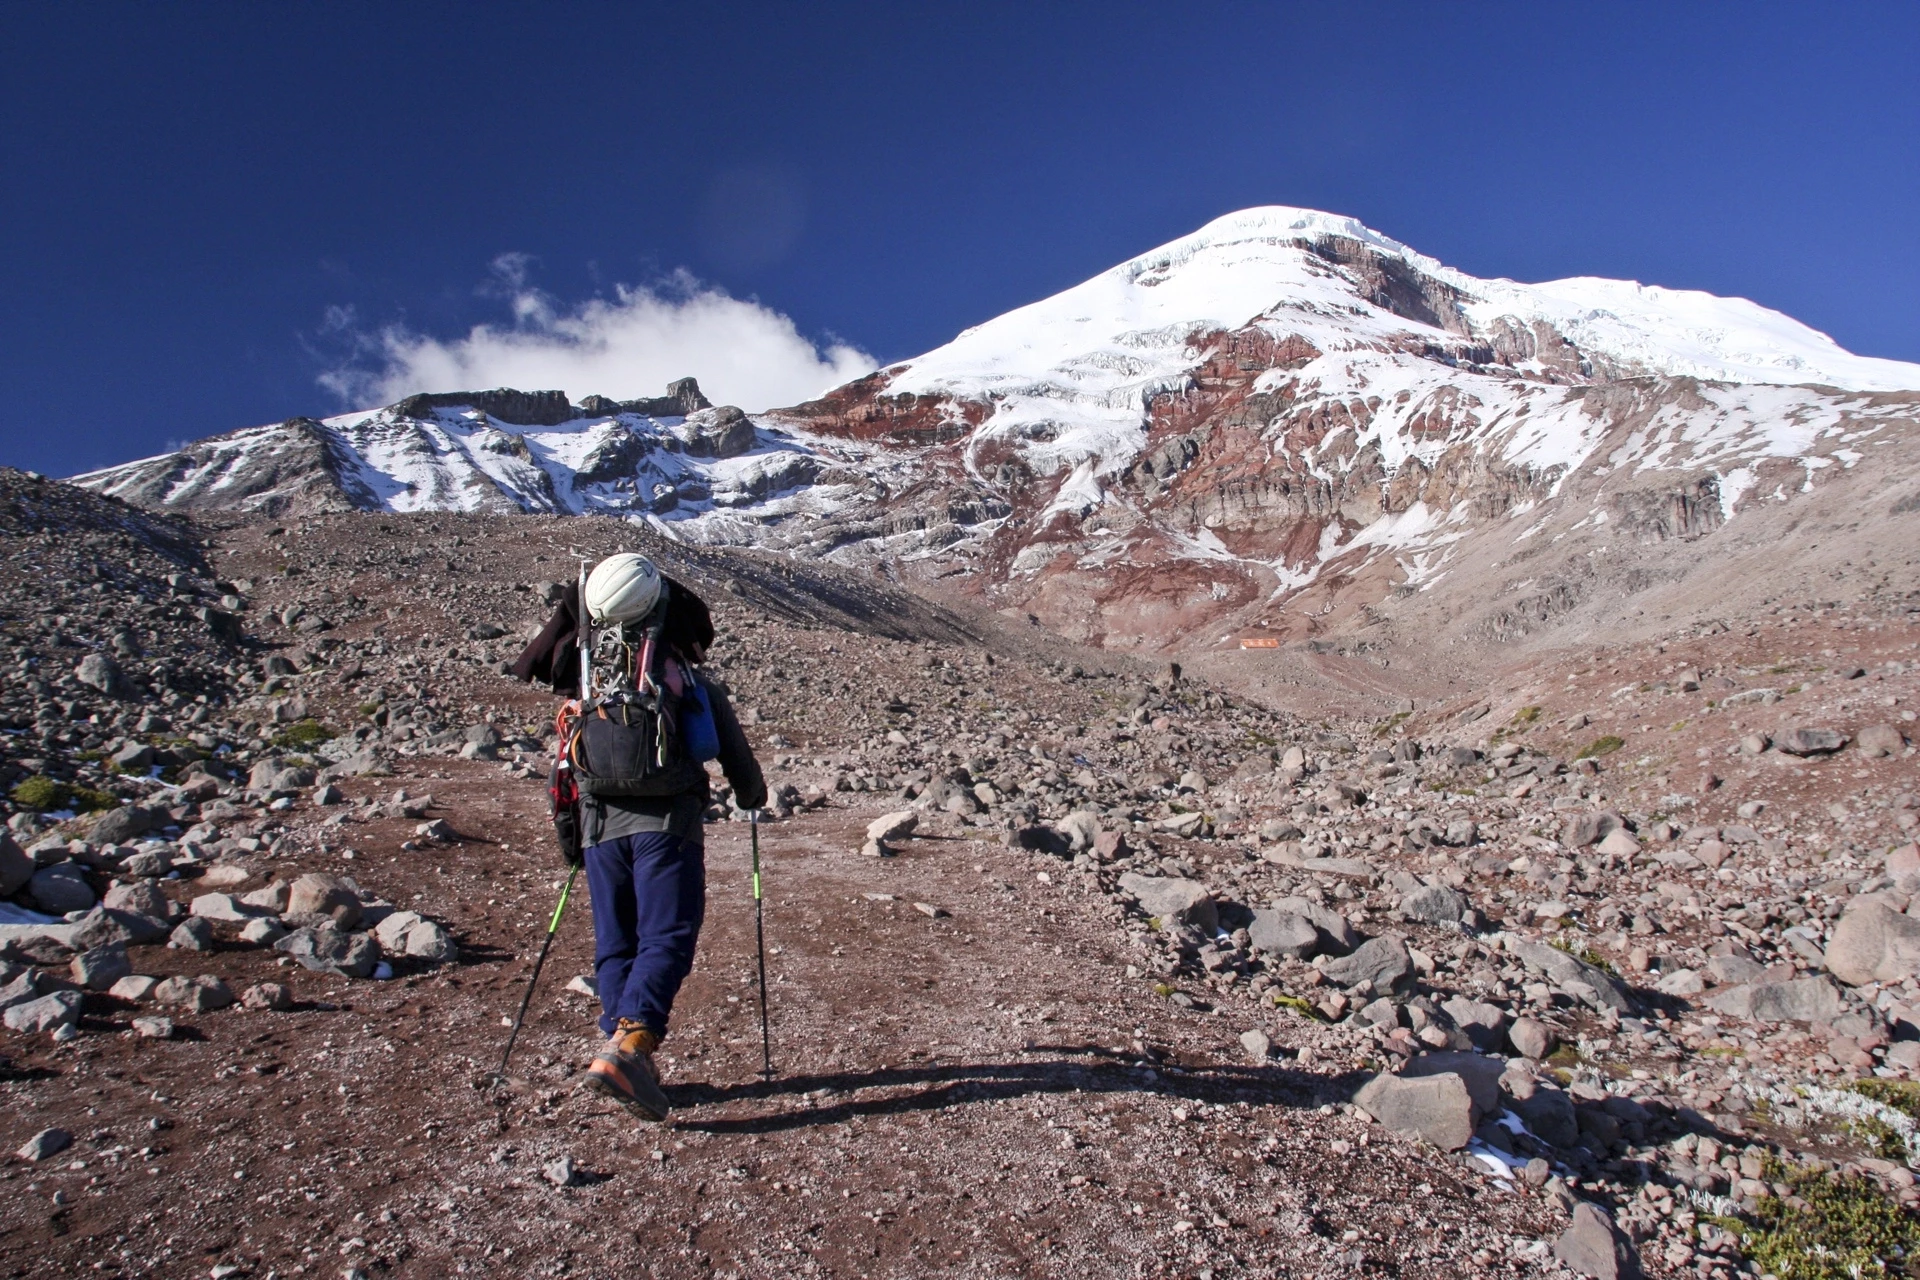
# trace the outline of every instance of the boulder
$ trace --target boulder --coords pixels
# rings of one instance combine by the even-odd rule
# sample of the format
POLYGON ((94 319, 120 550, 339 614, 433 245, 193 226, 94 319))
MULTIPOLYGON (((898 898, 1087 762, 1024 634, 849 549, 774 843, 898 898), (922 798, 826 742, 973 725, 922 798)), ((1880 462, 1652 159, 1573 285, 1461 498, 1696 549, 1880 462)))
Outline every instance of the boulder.
POLYGON ((1295 895, 1275 899, 1272 904, 1273 911, 1300 916, 1310 922, 1322 935, 1321 951, 1344 954, 1352 950, 1360 941, 1359 936, 1344 916, 1305 897, 1295 895))
POLYGON ((1188 924, 1209 935, 1217 931, 1217 908, 1204 885, 1196 881, 1181 878, 1149 876, 1128 872, 1120 878, 1119 887, 1125 893, 1134 898, 1144 912, 1169 924, 1188 924))
POLYGON ((203 952, 212 950, 213 933, 211 924, 206 919, 196 917, 187 919, 173 929, 168 938, 167 946, 171 949, 203 952))
POLYGON ((1603 810, 1594 812, 1578 814, 1568 820, 1561 835, 1561 843, 1571 848, 1582 848, 1599 843, 1614 831, 1622 828, 1624 823, 1618 814, 1611 811, 1603 810))
POLYGON ((1092 851, 1101 831, 1096 815, 1084 810, 1073 811, 1054 825, 1067 841, 1070 854, 1075 855, 1092 851))
POLYGON ((115 942, 95 947, 76 955, 70 962, 69 970, 72 980, 88 990, 107 990, 132 973, 132 966, 124 943, 115 942))
POLYGON ((294 880, 289 887, 286 915, 327 915, 340 929, 351 930, 361 919, 361 906, 358 895, 342 877, 320 873, 306 873, 294 880))
POLYGON ((103 654, 93 653, 83 658, 74 670, 74 677, 82 684, 108 696, 115 696, 122 686, 121 673, 112 659, 103 654))
POLYGON ((1904 734, 1896 725, 1889 723, 1879 723, 1859 729, 1854 741, 1855 748, 1864 755, 1873 758, 1900 754, 1906 744, 1904 734))
POLYGON ((1810 977, 1788 981, 1735 986, 1718 993, 1706 1001, 1708 1007, 1721 1014, 1759 1022, 1818 1021, 1828 1022, 1840 1015, 1843 1006, 1838 988, 1824 977, 1810 977))
POLYGON ((190 916, 220 923, 245 923, 262 913, 243 907, 231 894, 214 892, 201 894, 192 899, 189 909, 190 916))
POLYGON ((1500 1080, 1507 1067, 1503 1060, 1475 1053, 1460 1051, 1441 1051, 1423 1054, 1412 1059, 1401 1071, 1402 1078, 1419 1078, 1449 1074, 1457 1075, 1464 1081, 1476 1109, 1484 1115, 1498 1112, 1500 1099, 1500 1080))
POLYGON ((275 949, 291 956, 303 967, 312 971, 333 972, 349 978, 361 979, 369 976, 380 959, 380 946, 367 934, 345 932, 329 925, 321 924, 295 930, 273 944, 275 949))
POLYGON ((117 844, 130 842, 150 831, 154 825, 153 813, 138 805, 126 805, 108 811, 97 820, 91 830, 90 837, 97 844, 117 844))
POLYGON ((38 909, 51 915, 64 915, 69 912, 86 910, 94 906, 97 899, 80 866, 72 862, 62 862, 34 871, 28 885, 28 895, 38 909))
POLYGON ((733 406, 720 406, 691 413, 674 433, 683 443, 686 451, 690 456, 722 459, 734 457, 751 450, 756 442, 756 432, 752 422, 742 410, 733 406))
POLYGON ((245 1009, 256 1011, 285 1011, 292 1008, 293 998, 290 989, 283 984, 269 982, 257 984, 248 988, 241 998, 241 1003, 245 1009))
POLYGON ((1347 956, 1327 961, 1320 968, 1325 979, 1343 987, 1351 988, 1368 981, 1378 993, 1403 989, 1411 985, 1414 975, 1414 966, 1403 940, 1395 935, 1383 935, 1363 943, 1347 956))
POLYGON ((134 1003, 147 999, 158 984, 159 980, 151 976, 143 975, 128 975, 116 981, 107 993, 110 997, 134 1003))
POLYGON ((918 827, 919 815, 910 809, 886 813, 869 823, 866 832, 867 840, 879 843, 904 839, 910 837, 918 827))
POLYGON ((1453 889, 1441 884, 1423 887, 1405 896, 1400 903, 1399 912, 1402 917, 1411 922, 1435 926, 1457 924, 1463 917, 1469 906, 1465 897, 1453 889))
POLYGON ((1550 1056, 1557 1044, 1557 1037, 1553 1029, 1544 1023, 1529 1017, 1517 1018, 1508 1032, 1508 1038, 1514 1049, 1527 1059, 1538 1061, 1550 1056))
POLYGON ((7 1008, 3 1014, 6 1029, 23 1033, 51 1032, 77 1023, 83 999, 79 992, 71 990, 60 990, 37 998, 19 1003, 7 1008))
POLYGON ((221 979, 213 975, 200 975, 190 978, 183 976, 170 977, 157 984, 151 994, 155 1001, 162 1004, 179 1006, 193 1013, 206 1013, 227 1007, 236 1002, 233 993, 221 979))
POLYGON ((1606 1212, 1589 1202, 1582 1201, 1575 1204, 1570 1225, 1558 1238, 1554 1247, 1555 1257, 1574 1271, 1593 1280, 1638 1280, 1642 1273, 1636 1247, 1606 1212))
POLYGON ((1507 1025, 1507 1014, 1497 1006, 1462 995, 1455 995, 1444 1001, 1440 1007, 1457 1028, 1468 1037, 1475 1047, 1484 1051, 1496 1048, 1507 1025))
POLYGON ((1554 947, 1510 936, 1506 940, 1506 949, 1530 969, 1543 974, 1562 990, 1588 1004, 1597 1011, 1611 1009, 1620 1013, 1632 1013, 1633 1005, 1626 993, 1612 977, 1600 968, 1554 947))
POLYGON ((1258 951, 1300 959, 1308 959, 1319 953, 1321 946, 1321 933, 1311 922, 1296 914, 1267 909, 1256 911, 1248 927, 1251 949, 1258 951))
POLYGON ((1826 949, 1826 969, 1835 977, 1851 986, 1872 982, 1897 982, 1920 974, 1920 920, 1897 912, 1876 898, 1862 898, 1839 919, 1826 949))
POLYGON ((267 915, 251 919, 237 934, 237 941, 250 946, 263 946, 270 945, 286 934, 287 928, 275 918, 267 915))
POLYGON ((1442 1073, 1418 1077, 1376 1075, 1355 1094, 1353 1102, 1391 1131, 1424 1141, 1449 1152, 1467 1146, 1482 1115, 1465 1080, 1459 1074, 1442 1073))
POLYGON ((39 972, 31 968, 24 968, 4 983, 0 983, 0 1011, 37 998, 44 993, 43 981, 39 972))
POLYGON ((446 962, 457 958, 458 948, 444 927, 412 911, 399 911, 387 916, 371 931, 383 954, 409 956, 434 962, 446 962))
POLYGON ((1623 827, 1618 827, 1605 836, 1595 847, 1598 853, 1609 856, 1629 858, 1641 852, 1642 847, 1638 840, 1623 827))
POLYGON ((1799 727, 1786 731, 1774 739, 1775 749, 1792 755, 1805 757, 1836 752, 1847 744, 1847 736, 1829 729, 1799 727))
POLYGON ((1570 1149, 1578 1144, 1581 1136, 1578 1117, 1570 1096, 1560 1088, 1544 1083, 1534 1083, 1523 1096, 1515 1092, 1510 1108, 1537 1138, 1557 1148, 1570 1149))
POLYGON ((34 861, 21 848, 10 833, 0 830, 0 898, 11 897, 25 887, 32 877, 35 869, 34 861))
POLYGON ((132 912, 145 916, 166 919, 175 911, 174 904, 150 881, 143 880, 131 883, 117 883, 109 888, 102 902, 108 910, 132 912))
POLYGON ((18 1158, 31 1162, 39 1162, 65 1151, 72 1143, 72 1134, 60 1128, 47 1128, 36 1133, 14 1153, 18 1158))

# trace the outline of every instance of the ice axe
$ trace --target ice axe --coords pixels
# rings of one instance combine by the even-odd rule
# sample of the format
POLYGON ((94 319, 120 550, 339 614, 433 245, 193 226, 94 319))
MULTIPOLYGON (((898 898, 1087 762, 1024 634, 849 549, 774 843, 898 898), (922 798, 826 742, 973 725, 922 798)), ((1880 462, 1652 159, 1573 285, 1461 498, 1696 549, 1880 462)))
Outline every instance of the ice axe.
POLYGON ((754 809, 750 815, 752 854, 752 890, 755 908, 756 944, 758 968, 758 991, 763 1050, 763 1079, 770 1082, 773 1076, 770 1051, 764 933, 763 900, 759 842, 758 837, 758 810, 754 809))
POLYGON ((576 863, 570 871, 550 920, 549 927, 529 979, 523 999, 512 1025, 495 1079, 501 1082, 507 1081, 506 1072, 513 1048, 531 1001, 537 981, 554 939, 580 867, 576 863))

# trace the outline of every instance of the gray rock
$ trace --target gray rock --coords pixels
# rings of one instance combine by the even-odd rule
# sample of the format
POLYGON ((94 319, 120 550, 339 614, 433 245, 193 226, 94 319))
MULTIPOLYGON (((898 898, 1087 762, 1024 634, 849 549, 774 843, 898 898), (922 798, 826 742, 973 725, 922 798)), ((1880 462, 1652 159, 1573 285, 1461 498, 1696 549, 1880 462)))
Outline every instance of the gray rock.
POLYGON ((312 801, 316 806, 329 807, 334 806, 343 802, 345 798, 344 793, 330 783, 323 783, 315 789, 312 795, 312 801))
POLYGON ((273 944, 275 949, 291 956, 303 967, 312 971, 333 972, 354 979, 367 978, 380 958, 380 946, 367 934, 345 932, 327 925, 315 925, 295 930, 273 944))
POLYGON ((29 881, 28 895, 38 909, 51 915, 62 915, 74 911, 84 911, 95 905, 96 895, 86 879, 83 868, 72 862, 64 862, 36 870, 29 881))
POLYGON ((1072 812, 1055 824, 1056 828, 1068 842, 1070 854, 1075 855, 1092 851, 1100 832, 1097 816, 1082 809, 1072 812))
POLYGON ((232 894, 214 892, 197 895, 190 903, 189 913, 192 917, 204 919, 218 923, 244 923, 260 915, 260 911, 242 906, 232 894))
POLYGON ((130 1025, 133 1031, 141 1037, 166 1040, 173 1038, 175 1026, 171 1018, 163 1015, 146 1015, 133 1018, 130 1025))
POLYGON ((235 999, 230 989, 221 979, 213 975, 200 975, 190 978, 183 976, 170 977, 158 983, 151 993, 153 999, 160 1004, 180 1006, 193 1013, 211 1012, 232 1005, 235 999))
POLYGON ((1361 1026, 1372 1027, 1389 1027, 1401 1025, 1401 1010, 1390 997, 1382 996, 1367 1003, 1353 1015, 1353 1020, 1361 1026))
POLYGON ((14 1153, 18 1158, 31 1162, 40 1162, 64 1151, 71 1145, 72 1136, 68 1131, 58 1128, 46 1128, 35 1134, 14 1153))
POLYGON ((1705 988, 1705 983, 1701 974, 1695 970, 1682 968, 1663 974, 1654 988, 1662 994, 1685 998, 1701 995, 1705 988))
POLYGON ((1467 1146, 1481 1117, 1467 1083, 1458 1074, 1444 1073, 1412 1078, 1381 1074, 1368 1081, 1354 1096, 1354 1103, 1392 1131, 1424 1141, 1449 1152, 1467 1146))
POLYGON ((1256 911, 1248 929, 1252 950, 1306 960, 1319 953, 1321 946, 1321 933, 1312 923, 1299 915, 1267 909, 1256 911))
POLYGON ((138 805, 126 805, 108 811, 98 819, 91 831, 91 839, 98 844, 116 844, 130 842, 150 831, 154 824, 152 812, 138 805))
POLYGON ((133 973, 125 944, 116 942, 94 947, 74 957, 70 963, 70 973, 74 981, 89 990, 101 991, 110 989, 121 979, 133 973))
POLYGON ((1297 915, 1309 921, 1322 935, 1321 951, 1344 954, 1352 950, 1361 941, 1350 922, 1342 915, 1303 896, 1288 896, 1273 900, 1272 909, 1278 912, 1297 915))
POLYGON ((348 931, 360 922, 361 906, 358 895, 342 877, 319 873, 308 873, 297 878, 290 884, 286 913, 294 916, 311 915, 326 915, 340 928, 348 931))
POLYGON ((1500 1097, 1500 1080, 1507 1067, 1503 1060, 1463 1051, 1440 1051, 1422 1054, 1409 1061, 1401 1072, 1402 1078, 1417 1078, 1451 1073, 1460 1077, 1465 1083, 1475 1106, 1483 1114, 1492 1114, 1498 1110, 1500 1097))
POLYGON ((1272 1045, 1271 1038, 1263 1031, 1256 1028, 1245 1031, 1239 1037, 1241 1045, 1252 1061, 1256 1063, 1265 1063, 1271 1057, 1272 1045))
POLYGON ((1403 898, 1399 908, 1401 916, 1411 922, 1437 926, 1457 924, 1467 911, 1467 900, 1456 891, 1443 885, 1423 887, 1403 898))
POLYGON ((1536 1137, 1559 1149, 1570 1149, 1580 1142, 1580 1131, 1578 1117, 1571 1098, 1562 1089, 1546 1084, 1537 1084, 1526 1097, 1514 1096, 1510 1108, 1536 1137))
POLYGON ((442 926, 411 911, 394 912, 383 920, 371 931, 383 954, 409 956, 436 962, 447 962, 457 958, 458 950, 452 938, 442 926))
POLYGON ((237 936, 241 943, 251 946, 268 946, 286 934, 287 928, 273 917, 263 916, 251 920, 240 930, 237 936))
POLYGON ((1835 730, 1802 727, 1789 730, 1775 739, 1774 745, 1777 750, 1797 756, 1809 756, 1836 752, 1846 745, 1847 737, 1835 730))
POLYGON ((1363 982, 1370 982, 1376 991, 1402 990, 1411 985, 1415 969, 1403 940, 1393 935, 1384 935, 1363 943, 1349 955, 1325 962, 1320 968, 1324 977, 1342 987, 1352 988, 1363 982))
POLYGON ((211 923, 203 918, 188 918, 173 929, 166 944, 170 949, 205 952, 212 950, 213 934, 211 923))
POLYGON ((1860 728, 1854 741, 1855 748, 1863 754, 1871 758, 1898 755, 1906 745, 1904 734, 1896 725, 1889 723, 1879 723, 1860 728))
POLYGON ((82 684, 94 689, 103 695, 114 696, 122 686, 122 676, 116 664, 104 654, 94 653, 84 657, 75 668, 74 677, 82 684))
POLYGON ((1563 830, 1561 843, 1571 848, 1582 848, 1599 843, 1614 831, 1622 828, 1624 824, 1617 812, 1603 811, 1579 814, 1569 819, 1563 830))
POLYGON ((1189 924, 1210 935, 1217 931, 1217 909, 1205 886, 1196 881, 1181 878, 1148 876, 1128 872, 1120 878, 1119 886, 1122 891, 1135 899, 1146 914, 1172 924, 1189 924))
POLYGON ((1626 993, 1612 977, 1600 968, 1551 946, 1510 936, 1506 939, 1506 949, 1530 969, 1545 975, 1560 989, 1600 1011, 1611 1009, 1621 1013, 1632 1013, 1633 1005, 1626 993))
POLYGON ((1557 1044, 1557 1036, 1551 1027, 1533 1018, 1522 1017, 1516 1020, 1508 1032, 1508 1038, 1515 1050, 1528 1059, 1538 1061, 1550 1056, 1557 1044))
POLYGON ((1746 956, 1728 956, 1709 957, 1706 967, 1716 983, 1722 985, 1758 982, 1764 980, 1766 969, 1746 956))
POLYGON ((257 984, 248 988, 242 996, 241 1003, 245 1009, 256 1011, 286 1011, 293 1007, 293 996, 289 988, 282 984, 269 982, 257 984))
POLYGON ((0 986, 0 1011, 36 999, 44 993, 44 982, 39 972, 31 968, 24 968, 0 986))
POLYGON ((0 830, 0 898, 12 897, 28 884, 36 868, 33 859, 24 852, 10 833, 0 830))
POLYGON ((557 1187, 575 1186, 579 1179, 572 1160, 567 1156, 562 1156, 543 1166, 543 1177, 557 1187))
POLYGON ((910 809, 883 814, 868 824, 866 835, 868 840, 882 843, 906 839, 911 836, 918 826, 919 815, 910 809))
POLYGON ((1554 1254, 1563 1263, 1576 1272, 1593 1280, 1638 1280, 1642 1273, 1637 1250, 1630 1239, 1618 1228, 1609 1215, 1591 1203, 1583 1201, 1574 1206, 1571 1224, 1555 1243, 1554 1254))
POLYGON ((159 980, 151 976, 143 975, 128 975, 116 981, 107 993, 110 997, 135 1003, 145 1000, 151 995, 159 980))
POLYGON ((102 901, 103 906, 110 910, 131 912, 146 916, 165 919, 176 910, 174 905, 157 886, 148 880, 131 883, 118 883, 110 887, 102 901))
POLYGON ((125 772, 145 775, 154 760, 154 752, 151 746, 135 741, 127 743, 112 755, 111 759, 113 763, 125 772))
POLYGON ((721 406, 689 415, 675 433, 683 442, 687 454, 698 457, 730 458, 751 450, 756 442, 756 433, 752 422, 741 409, 733 406, 721 406))
POLYGON ((1859 901, 1838 920, 1826 949, 1826 968, 1832 975, 1851 986, 1872 982, 1898 982, 1920 973, 1920 920, 1897 912, 1878 899, 1866 898, 1859 901))
POLYGON ((241 895, 239 900, 243 905, 270 914, 277 915, 287 912, 290 900, 290 885, 284 881, 274 881, 266 886, 241 895))
POLYGON ((1830 1021, 1841 1014, 1842 1006, 1839 989, 1824 977, 1810 977, 1786 982, 1741 985, 1726 989, 1707 1000, 1708 1007, 1721 1014, 1762 1022, 1803 1021, 1830 1021))
POLYGON ((1440 1007, 1460 1031, 1467 1035, 1477 1049, 1490 1050, 1498 1046, 1507 1024, 1507 1015, 1497 1006, 1462 995, 1455 995, 1444 1001, 1440 1007))
POLYGON ((70 990, 58 990, 38 998, 13 1005, 4 1011, 4 1025, 11 1030, 24 1033, 45 1032, 76 1024, 83 1001, 81 993, 70 990))

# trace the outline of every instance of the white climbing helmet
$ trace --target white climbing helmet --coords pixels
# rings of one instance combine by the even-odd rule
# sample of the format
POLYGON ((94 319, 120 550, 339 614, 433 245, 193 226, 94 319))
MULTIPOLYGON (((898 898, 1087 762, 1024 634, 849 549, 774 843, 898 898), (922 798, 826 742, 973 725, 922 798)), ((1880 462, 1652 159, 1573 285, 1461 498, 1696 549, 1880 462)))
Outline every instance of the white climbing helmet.
POLYGON ((590 618, 596 625, 618 625, 642 618, 652 611, 661 594, 661 577, 655 565, 645 557, 632 553, 621 553, 606 558, 593 569, 587 578, 584 603, 590 618))

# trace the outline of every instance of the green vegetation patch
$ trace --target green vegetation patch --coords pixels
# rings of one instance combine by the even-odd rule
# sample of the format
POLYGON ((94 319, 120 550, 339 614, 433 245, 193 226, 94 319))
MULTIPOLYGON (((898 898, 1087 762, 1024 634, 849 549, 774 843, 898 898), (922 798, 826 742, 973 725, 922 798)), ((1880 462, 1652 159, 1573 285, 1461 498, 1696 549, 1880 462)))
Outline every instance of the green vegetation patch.
POLYGON ((1741 1237, 1743 1250, 1761 1272, 1786 1280, 1853 1280, 1857 1278, 1906 1276, 1920 1257, 1920 1223, 1867 1178, 1838 1175, 1768 1157, 1762 1178, 1787 1185, 1790 1195, 1761 1200, 1756 1211, 1744 1219, 1719 1220, 1719 1225, 1741 1237))
POLYGON ((10 792, 11 801, 22 808, 45 812, 71 808, 78 812, 90 812, 117 807, 119 800, 108 792, 62 782, 43 775, 36 775, 19 782, 10 792))
POLYGON ((291 725, 274 737, 273 746, 283 749, 310 747, 337 737, 337 732, 314 719, 306 719, 291 725))
POLYGON ((1625 745, 1624 739, 1615 735, 1605 735, 1594 740, 1576 754, 1575 760, 1597 758, 1611 754, 1625 745))

